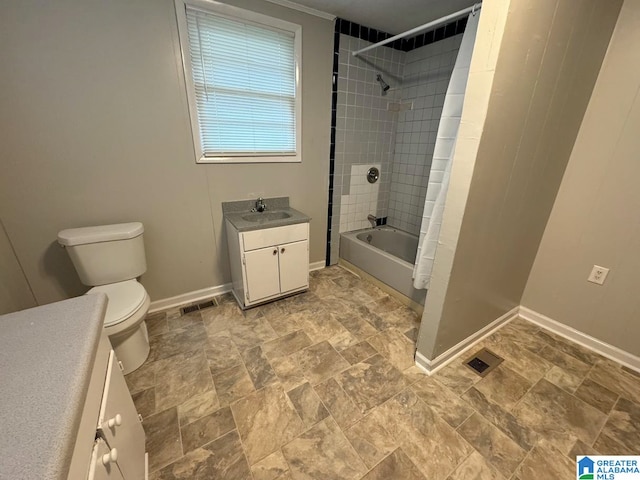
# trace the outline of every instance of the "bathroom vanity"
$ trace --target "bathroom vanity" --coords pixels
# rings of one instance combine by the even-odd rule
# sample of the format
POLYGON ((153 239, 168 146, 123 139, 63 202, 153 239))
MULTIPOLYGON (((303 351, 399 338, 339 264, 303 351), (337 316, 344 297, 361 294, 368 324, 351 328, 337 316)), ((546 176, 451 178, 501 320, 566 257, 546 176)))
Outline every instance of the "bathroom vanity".
POLYGON ((144 431, 103 325, 108 298, 100 292, 7 315, 0 316, 0 370, 2 374, 2 388, 0 392, 0 420, 3 426, 0 445, 4 460, 0 463, 0 477, 14 480, 31 479, 110 480, 114 479, 139 480, 147 478, 144 431))
POLYGON ((308 289, 309 283, 309 217, 298 211, 289 207, 288 196, 263 200, 231 202, 223 203, 231 268, 233 293, 242 308, 247 308, 308 289), (267 206, 263 211, 256 211, 255 205, 267 206))

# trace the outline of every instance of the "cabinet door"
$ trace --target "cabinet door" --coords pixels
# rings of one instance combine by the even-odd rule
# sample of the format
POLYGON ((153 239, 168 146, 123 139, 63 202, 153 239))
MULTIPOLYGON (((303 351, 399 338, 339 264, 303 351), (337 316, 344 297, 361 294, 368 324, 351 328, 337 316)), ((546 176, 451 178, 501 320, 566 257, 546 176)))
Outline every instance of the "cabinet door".
POLYGON ((112 350, 102 403, 98 428, 110 448, 116 448, 118 452, 117 463, 124 477, 128 480, 141 480, 145 478, 145 435, 132 399, 114 353, 112 350))
POLYGON ((91 463, 87 480, 124 480, 116 462, 112 458, 114 452, 119 457, 121 452, 116 449, 116 453, 109 448, 104 440, 99 438, 95 441, 92 453, 91 463), (106 462, 102 460, 104 456, 107 456, 106 462))
POLYGON ((247 252, 245 252, 245 274, 247 289, 246 294, 249 304, 269 297, 275 296, 280 293, 278 258, 278 247, 274 246, 247 252))
POLYGON ((308 249, 308 240, 278 246, 279 247, 280 278, 281 292, 284 293, 298 289, 308 287, 309 260, 308 249))

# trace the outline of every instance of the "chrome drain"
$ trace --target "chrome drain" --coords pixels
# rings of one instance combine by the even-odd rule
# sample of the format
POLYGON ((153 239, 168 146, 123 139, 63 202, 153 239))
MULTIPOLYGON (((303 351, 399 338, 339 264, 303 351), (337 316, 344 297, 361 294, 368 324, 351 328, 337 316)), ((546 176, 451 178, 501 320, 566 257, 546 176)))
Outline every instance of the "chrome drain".
POLYGON ((469 368, 481 377, 485 376, 499 365, 504 359, 487 349, 483 348, 465 361, 463 364, 469 368))

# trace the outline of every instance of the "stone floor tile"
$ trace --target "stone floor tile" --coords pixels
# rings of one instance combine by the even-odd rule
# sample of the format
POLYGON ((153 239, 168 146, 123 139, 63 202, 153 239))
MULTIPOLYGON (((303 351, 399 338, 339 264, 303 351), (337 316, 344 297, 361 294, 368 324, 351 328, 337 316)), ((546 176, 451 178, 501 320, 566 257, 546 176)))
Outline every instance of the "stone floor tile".
POLYGON ((619 395, 632 401, 636 400, 640 398, 640 377, 622 369, 620 365, 607 360, 597 363, 589 373, 589 378, 619 395))
POLYGON ((335 336, 349 331, 339 322, 335 319, 331 313, 324 311, 315 312, 308 310, 302 310, 292 315, 292 316, 314 343, 318 343, 329 339, 335 336))
POLYGON ((323 382, 337 373, 347 368, 351 365, 341 356, 335 350, 326 340, 299 351, 292 356, 295 362, 299 364, 307 380, 313 385, 323 382))
POLYGON ((334 313, 336 320, 340 322, 343 326, 355 336, 361 340, 364 340, 372 336, 377 334, 379 330, 372 325, 369 321, 365 319, 364 310, 358 309, 351 309, 349 310, 344 310, 334 313))
POLYGON ((336 423, 333 419, 327 418, 293 440, 282 448, 282 452, 290 467, 291 476, 294 480, 301 479, 327 480, 331 479, 342 480, 359 479, 366 473, 366 467, 353 449, 336 423))
POLYGON ((523 377, 533 382, 537 381, 541 378, 553 367, 552 363, 542 358, 536 353, 522 345, 523 335, 518 338, 519 343, 514 342, 511 337, 504 338, 500 335, 501 329, 498 333, 489 337, 483 342, 485 346, 496 354, 504 359, 504 365, 508 367, 523 377))
POLYGON ((539 353, 540 356, 550 362, 567 372, 573 377, 579 379, 578 385, 575 386, 574 390, 590 371, 592 365, 579 360, 573 356, 566 353, 553 347, 549 346, 542 349, 539 353))
POLYGON ((602 433, 613 439, 628 449, 634 449, 638 450, 640 446, 640 405, 632 402, 624 398, 620 398, 611 412, 607 421, 602 431, 602 433))
POLYGON ((584 377, 577 376, 555 365, 545 374, 544 379, 570 393, 574 393, 581 383, 584 377))
POLYGON ((279 336, 283 336, 290 333, 301 329, 301 327, 297 322, 296 317, 300 314, 296 313, 288 313, 280 312, 279 314, 275 314, 265 317, 271 326, 274 330, 279 336))
POLYGON ((491 401, 501 406, 507 410, 509 410, 522 398, 532 385, 533 383, 518 374, 504 365, 500 365, 492 371, 474 386, 476 389, 481 392, 491 401))
POLYGON ((413 384, 411 388, 418 396, 422 400, 428 405, 450 425, 455 429, 473 414, 474 410, 468 403, 464 402, 461 398, 446 387, 439 383, 435 378, 431 377, 425 376, 413 384))
POLYGON ((289 467, 280 450, 278 450, 260 461, 254 464, 251 468, 254 480, 278 480, 282 479, 284 475, 288 473, 289 467))
POLYGON ((353 366, 335 377, 338 383, 359 409, 364 413, 389 399, 405 387, 407 383, 400 371, 379 354, 353 366))
POLYGON ((270 362, 277 376, 280 383, 286 391, 291 390, 307 381, 303 371, 300 366, 290 355, 286 357, 280 357, 272 358, 270 362))
POLYGON ((381 313, 367 306, 373 314, 379 315, 380 320, 374 321, 371 322, 381 330, 388 328, 394 327, 401 331, 405 331, 410 329, 419 327, 421 317, 416 312, 405 306, 401 306, 393 310, 387 312, 381 313))
POLYGON ((467 442, 412 391, 407 389, 394 397, 376 410, 376 415, 380 416, 384 427, 407 455, 427 479, 436 479, 445 478, 451 472, 471 453, 472 449, 467 442))
POLYGON ((571 460, 553 447, 543 442, 544 443, 538 445, 529 453, 516 472, 517 477, 521 480, 538 480, 542 478, 557 479, 571 479, 575 478, 576 474, 575 460, 571 460))
POLYGON ((195 310, 197 311, 187 313, 182 315, 178 317, 167 319, 167 325, 169 330, 176 330, 197 325, 204 325, 203 322, 200 310, 195 310))
POLYGON ((314 389, 336 422, 344 429, 348 427, 362 418, 362 414, 356 405, 336 381, 332 378, 316 386, 315 385, 314 389))
POLYGON ((434 377, 441 383, 456 393, 460 395, 479 382, 482 378, 467 367, 462 364, 462 360, 454 360, 443 368, 437 371, 434 377))
POLYGON ((182 450, 180 436, 180 431, 178 421, 177 409, 175 407, 147 417, 143 423, 146 439, 146 450, 149 456, 149 470, 153 471, 170 464, 182 456, 182 450))
POLYGON ((588 365, 594 365, 604 359, 602 356, 582 346, 563 338, 558 335, 543 329, 541 329, 536 335, 552 347, 575 358, 588 365))
POLYGON ((307 426, 311 426, 326 418, 329 414, 319 397, 313 388, 309 383, 305 383, 286 393, 287 394, 303 422, 307 426))
POLYGON ((359 339, 347 330, 345 329, 328 339, 328 341, 335 350, 339 352, 350 347, 355 345, 359 343, 359 339))
POLYGON ((637 447, 631 448, 631 449, 623 445, 605 433, 601 433, 593 444, 593 448, 604 455, 637 455, 638 451, 637 447))
POLYGON ((585 443, 580 440, 576 440, 573 446, 568 453, 567 457, 575 462, 576 456, 583 455, 599 455, 600 453, 593 447, 585 443))
POLYGON ((228 330, 218 332, 214 335, 209 335, 207 343, 205 347, 205 354, 207 358, 210 371, 215 374, 235 366, 242 364, 242 358, 235 344, 232 340, 228 330))
POLYGON ((368 339, 369 343, 384 357, 393 365, 400 370, 405 370, 414 364, 414 356, 415 344, 412 342, 398 330, 394 328, 390 328, 368 339))
POLYGON ((245 351, 241 354, 249 375, 256 389, 259 389, 277 382, 277 376, 264 354, 260 346, 256 346, 245 351))
POLYGON ((618 394, 613 392, 605 387, 594 381, 589 378, 586 378, 575 392, 576 396, 606 414, 610 412, 618 398, 618 394))
POLYGON ((178 412, 179 422, 181 426, 185 425, 214 412, 218 410, 220 406, 220 404, 215 390, 210 390, 203 393, 195 395, 178 406, 178 412))
POLYGON ((150 362, 147 360, 143 365, 134 371, 126 375, 125 378, 126 383, 129 390, 132 395, 155 386, 156 384, 156 380, 157 366, 155 362, 150 362))
POLYGON ((521 462, 526 457, 527 452, 521 448, 495 426, 485 419, 480 414, 475 413, 457 429, 458 433, 482 455, 487 461, 491 465, 505 477, 510 477, 521 462))
POLYGON ((145 319, 146 324, 149 337, 164 333, 169 330, 166 313, 165 312, 161 312, 156 314, 148 315, 145 319))
POLYGON ((264 342, 278 338, 278 335, 264 317, 249 319, 244 319, 229 328, 229 332, 232 339, 240 351, 259 345, 264 342))
POLYGON ((367 341, 363 341, 340 352, 340 354, 352 365, 360 362, 378 353, 367 341))
POLYGON ((515 319, 491 335, 488 339, 491 343, 513 344, 532 352, 536 353, 549 345, 545 340, 537 335, 539 327, 520 319, 517 324, 515 319))
POLYGON ((287 356, 304 348, 312 345, 312 341, 303 330, 297 330, 276 339, 267 342, 262 346, 264 354, 271 360, 275 358, 287 356))
POLYGON ((220 406, 225 406, 253 392, 255 388, 244 365, 242 364, 212 375, 217 395, 219 400, 220 406))
POLYGON ((595 408, 547 381, 543 378, 528 392, 513 411, 514 415, 519 418, 522 423, 535 431, 562 452, 569 452, 577 438, 588 444, 592 445, 606 420, 606 415, 595 408))
POLYGON ((277 385, 272 385, 244 397, 231 405, 232 410, 245 451, 250 464, 255 463, 277 450, 301 433, 304 429, 304 425, 281 386, 277 385))
POLYGON ((235 302, 227 302, 215 307, 206 309, 201 312, 202 319, 206 330, 209 335, 215 335, 230 328, 238 323, 243 321, 244 317, 242 311, 235 302))
POLYGON ((491 402, 488 398, 474 387, 472 387, 461 397, 487 419, 495 425, 504 433, 523 449, 529 451, 538 441, 538 435, 518 418, 500 406, 491 402))
POLYGON ((404 334, 414 345, 417 341, 419 332, 419 328, 415 327, 404 332, 404 334))
POLYGON ((353 447, 368 468, 372 468, 384 458, 396 450, 399 444, 395 441, 384 427, 382 422, 375 409, 366 416, 345 430, 345 434, 353 447))
POLYGON ((214 440, 236 428, 232 414, 229 407, 224 407, 191 423, 181 426, 181 434, 183 450, 185 454, 214 440))
POLYGON ((150 351, 146 362, 152 362, 170 357, 175 355, 205 348, 207 340, 203 324, 196 324, 191 326, 163 333, 150 338, 150 351))
POLYGON ((498 472, 494 467, 490 465, 482 455, 476 451, 474 451, 455 470, 446 480, 505 480, 505 477, 498 472))
POLYGON ((415 480, 427 480, 401 449, 397 449, 385 458, 365 475, 361 480, 387 480, 392 479, 415 480))
POLYGON ((148 389, 144 390, 132 395, 135 407, 137 411, 143 418, 143 419, 155 413, 156 410, 155 405, 155 388, 153 387, 148 389))
POLYGON ((155 478, 159 480, 204 480, 219 479, 252 480, 251 473, 242 449, 240 440, 236 431, 232 431, 203 447, 190 452, 176 462, 162 469, 155 478))
POLYGON ((195 395, 209 391, 213 389, 213 384, 205 355, 204 350, 200 350, 178 355, 158 361, 156 366, 158 370, 157 381, 155 388, 155 405, 156 411, 161 411, 171 406, 179 405, 195 395))

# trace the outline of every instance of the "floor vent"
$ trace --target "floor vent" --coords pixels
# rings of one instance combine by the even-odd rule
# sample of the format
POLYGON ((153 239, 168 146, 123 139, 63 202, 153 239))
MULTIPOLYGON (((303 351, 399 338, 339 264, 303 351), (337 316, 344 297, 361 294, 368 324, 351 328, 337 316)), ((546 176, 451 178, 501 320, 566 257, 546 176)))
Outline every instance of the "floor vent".
POLYGON ((183 315, 200 310, 207 308, 212 307, 216 305, 213 299, 199 304, 183 307, 180 309, 182 314, 183 315))
POLYGON ((474 372, 482 377, 486 376, 491 371, 499 365, 504 359, 487 349, 483 348, 465 361, 464 364, 474 372))
POLYGON ((199 309, 198 305, 191 305, 193 306, 189 306, 181 308, 181 311, 183 315, 186 314, 196 311, 200 310, 199 309))

